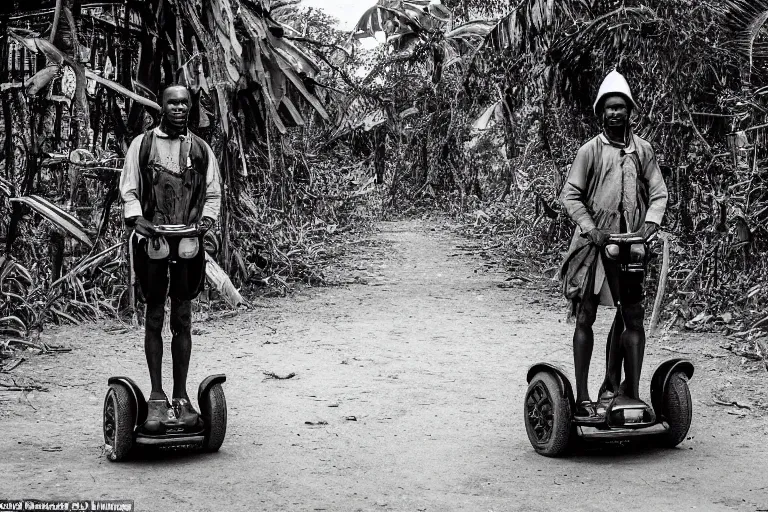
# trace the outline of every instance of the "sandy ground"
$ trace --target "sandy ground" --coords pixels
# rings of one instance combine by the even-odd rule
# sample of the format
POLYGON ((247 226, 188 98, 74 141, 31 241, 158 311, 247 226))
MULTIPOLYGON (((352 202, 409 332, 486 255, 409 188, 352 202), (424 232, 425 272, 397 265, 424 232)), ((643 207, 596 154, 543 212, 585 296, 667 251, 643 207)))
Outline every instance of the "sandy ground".
MULTIPOLYGON (((60 328, 49 334, 73 352, 35 357, 0 378, 45 384, 48 392, 0 392, 0 498, 133 499, 139 511, 226 511, 249 510, 405 511, 696 510, 768 510, 766 371, 719 348, 723 340, 714 335, 672 334, 649 341, 642 387, 647 390, 651 371, 661 360, 683 354, 693 359, 697 369, 691 384, 695 412, 688 439, 675 449, 618 449, 583 452, 561 459, 542 458, 531 449, 521 418, 526 369, 535 361, 548 360, 571 366, 571 325, 565 323, 562 301, 547 286, 534 282, 499 288, 508 276, 461 249, 468 243, 433 224, 409 221, 380 224, 377 233, 352 245, 339 268, 346 285, 302 291, 287 298, 262 299, 253 313, 197 324, 191 374, 191 391, 206 374, 225 372, 229 419, 227 436, 220 453, 151 457, 115 464, 103 457, 102 402, 109 375, 126 374, 148 389, 141 332, 116 330, 113 324, 60 328), (297 373, 291 380, 267 379, 263 372, 297 373), (715 404, 715 399, 749 404, 749 409, 715 404)), ((591 379, 595 391, 603 373, 602 343, 597 343, 591 379)), ((596 328, 597 338, 604 339, 612 312, 601 311, 596 328)), ((170 390, 170 352, 167 348, 165 379, 170 390)))

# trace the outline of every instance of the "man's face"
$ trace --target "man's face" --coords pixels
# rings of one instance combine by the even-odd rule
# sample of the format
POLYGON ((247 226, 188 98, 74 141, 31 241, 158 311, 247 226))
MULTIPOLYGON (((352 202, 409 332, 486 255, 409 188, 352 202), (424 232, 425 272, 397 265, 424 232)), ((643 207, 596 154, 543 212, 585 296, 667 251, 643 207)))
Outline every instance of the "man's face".
POLYGON ((622 96, 614 95, 607 98, 604 103, 603 112, 605 122, 608 127, 621 127, 626 125, 629 115, 629 110, 627 102, 622 96))
POLYGON ((186 126, 188 115, 190 107, 190 95, 186 88, 182 87, 169 87, 164 91, 163 98, 163 113, 170 124, 177 126, 186 126))

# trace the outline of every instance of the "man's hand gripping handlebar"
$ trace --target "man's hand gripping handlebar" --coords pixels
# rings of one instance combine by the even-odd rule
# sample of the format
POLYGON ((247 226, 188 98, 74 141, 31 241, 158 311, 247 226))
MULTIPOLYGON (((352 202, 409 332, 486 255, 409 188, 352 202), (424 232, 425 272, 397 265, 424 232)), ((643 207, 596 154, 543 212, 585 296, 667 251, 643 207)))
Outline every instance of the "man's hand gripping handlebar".
POLYGON ((630 233, 624 233, 608 234, 597 228, 594 228, 588 232, 582 233, 581 237, 589 238, 593 244, 601 248, 610 244, 620 245, 629 244, 642 244, 650 242, 656 238, 658 227, 655 223, 650 222, 646 222, 642 229, 638 231, 630 233))

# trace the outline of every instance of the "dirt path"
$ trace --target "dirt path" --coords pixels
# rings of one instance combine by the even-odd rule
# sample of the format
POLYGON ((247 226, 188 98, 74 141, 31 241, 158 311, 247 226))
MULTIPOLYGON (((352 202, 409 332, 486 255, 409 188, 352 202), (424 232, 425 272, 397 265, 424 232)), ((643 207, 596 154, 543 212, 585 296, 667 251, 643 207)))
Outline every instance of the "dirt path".
MULTIPOLYGON (((309 290, 290 298, 265 300, 256 312, 225 320, 198 324, 191 379, 195 386, 207 374, 225 371, 229 418, 228 434, 220 453, 112 464, 103 457, 100 413, 108 375, 130 375, 148 389, 140 332, 109 334, 103 325, 62 329, 55 336, 74 349, 71 353, 37 357, 11 373, 49 383, 49 392, 0 394, 0 498, 94 498, 133 499, 140 511, 326 510, 331 511, 496 511, 605 510, 614 498, 631 510, 768 510, 768 478, 764 469, 768 454, 764 393, 765 376, 718 347, 717 338, 675 335, 650 341, 643 386, 646 390, 650 369, 675 351, 690 353, 698 370, 691 383, 695 414, 689 437, 678 449, 589 453, 553 461, 533 453, 522 423, 522 401, 528 364, 544 359, 570 364, 572 326, 565 323, 561 300, 539 288, 499 288, 506 276, 456 249, 467 242, 418 222, 381 223, 379 232, 346 257, 358 284, 309 290), (713 404, 713 394, 743 397, 751 390, 751 410, 713 404), (298 374, 290 380, 264 379, 264 371, 298 374)), ((603 355, 596 346, 592 388, 597 388, 603 355)), ((603 312, 596 328, 599 339, 606 333, 609 313, 603 312)))

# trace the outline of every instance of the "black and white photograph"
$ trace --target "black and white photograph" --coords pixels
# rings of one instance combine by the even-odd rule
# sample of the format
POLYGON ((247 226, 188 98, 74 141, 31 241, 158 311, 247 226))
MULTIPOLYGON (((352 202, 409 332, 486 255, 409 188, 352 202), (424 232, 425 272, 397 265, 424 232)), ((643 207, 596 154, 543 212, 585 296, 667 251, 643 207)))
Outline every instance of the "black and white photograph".
POLYGON ((478 512, 631 511, 768 512, 768 217, 768 0, 0 0, 0 511, 181 512, 478 512))

